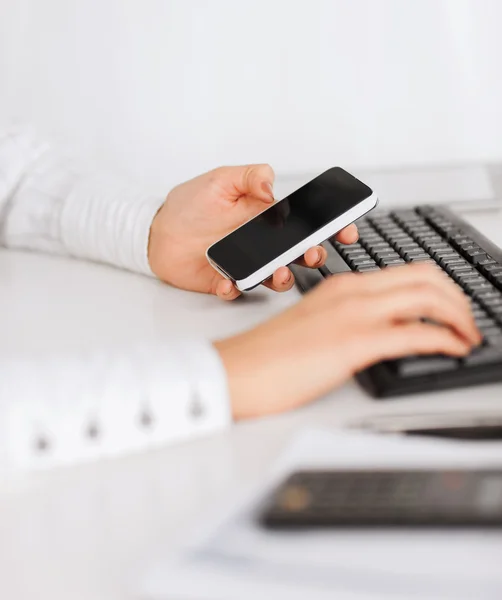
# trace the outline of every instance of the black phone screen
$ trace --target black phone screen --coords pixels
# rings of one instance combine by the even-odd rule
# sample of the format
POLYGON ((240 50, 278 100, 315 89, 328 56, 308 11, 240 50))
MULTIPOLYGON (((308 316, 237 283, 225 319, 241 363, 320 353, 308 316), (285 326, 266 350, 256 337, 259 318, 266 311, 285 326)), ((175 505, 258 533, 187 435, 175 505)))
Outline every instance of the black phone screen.
POLYGON ((244 279, 349 210, 372 194, 370 188, 341 168, 336 167, 328 170, 303 186, 212 246, 208 252, 209 257, 224 269, 226 273, 236 280, 244 279))

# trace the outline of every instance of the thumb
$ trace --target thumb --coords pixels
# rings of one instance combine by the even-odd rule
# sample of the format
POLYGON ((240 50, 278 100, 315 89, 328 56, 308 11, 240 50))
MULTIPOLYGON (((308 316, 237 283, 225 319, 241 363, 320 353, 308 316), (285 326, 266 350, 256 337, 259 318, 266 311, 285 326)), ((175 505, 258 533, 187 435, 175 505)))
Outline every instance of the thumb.
POLYGON ((257 164, 238 167, 237 176, 235 180, 235 185, 241 195, 251 195, 267 203, 272 203, 274 200, 273 189, 274 177, 274 172, 270 165, 266 164, 257 164))

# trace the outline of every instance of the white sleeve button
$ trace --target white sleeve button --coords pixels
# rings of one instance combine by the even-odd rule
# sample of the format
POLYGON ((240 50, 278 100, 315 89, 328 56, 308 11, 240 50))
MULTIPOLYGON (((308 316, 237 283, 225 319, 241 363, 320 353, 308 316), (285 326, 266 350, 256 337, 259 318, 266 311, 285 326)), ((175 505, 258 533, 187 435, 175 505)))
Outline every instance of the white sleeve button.
POLYGON ((194 392, 191 399, 189 406, 189 413, 192 419, 198 419, 202 418, 205 414, 205 409, 204 405, 196 392, 194 392))

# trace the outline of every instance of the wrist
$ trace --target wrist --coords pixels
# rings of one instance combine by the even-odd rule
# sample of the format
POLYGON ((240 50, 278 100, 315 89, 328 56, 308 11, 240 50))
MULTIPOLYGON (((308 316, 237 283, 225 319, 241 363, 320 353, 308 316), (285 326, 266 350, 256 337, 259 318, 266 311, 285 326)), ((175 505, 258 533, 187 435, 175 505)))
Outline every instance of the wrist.
POLYGON ((260 412, 259 408, 254 400, 261 386, 259 368, 255 363, 252 350, 250 353, 249 342, 245 333, 234 337, 214 342, 213 345, 220 357, 226 372, 232 418, 238 420, 259 416, 260 412))
POLYGON ((303 372, 301 362, 301 348, 296 344, 290 344, 282 327, 276 327, 274 322, 268 322, 248 332, 212 344, 219 354, 227 375, 227 382, 233 419, 238 420, 258 417, 281 412, 297 407, 312 399, 316 396, 314 387, 309 380, 308 371, 303 372))

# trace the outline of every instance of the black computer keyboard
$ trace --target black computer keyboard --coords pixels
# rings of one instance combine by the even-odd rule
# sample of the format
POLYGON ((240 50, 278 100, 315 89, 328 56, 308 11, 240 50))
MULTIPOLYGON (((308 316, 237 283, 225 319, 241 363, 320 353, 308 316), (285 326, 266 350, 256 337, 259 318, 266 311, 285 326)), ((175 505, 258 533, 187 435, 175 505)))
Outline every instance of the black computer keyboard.
POLYGON ((357 222, 360 236, 358 243, 345 246, 333 240, 324 244, 329 254, 325 266, 317 271, 292 265, 298 286, 306 293, 328 276, 351 271, 364 273, 411 263, 431 263, 442 269, 461 286, 470 299, 477 324, 484 337, 483 344, 468 356, 461 359, 440 355, 407 357, 397 360, 381 362, 358 374, 357 380, 374 397, 383 398, 425 391, 438 390, 502 381, 502 250, 485 237, 476 229, 444 207, 420 206, 413 209, 384 212, 379 209, 357 222))

